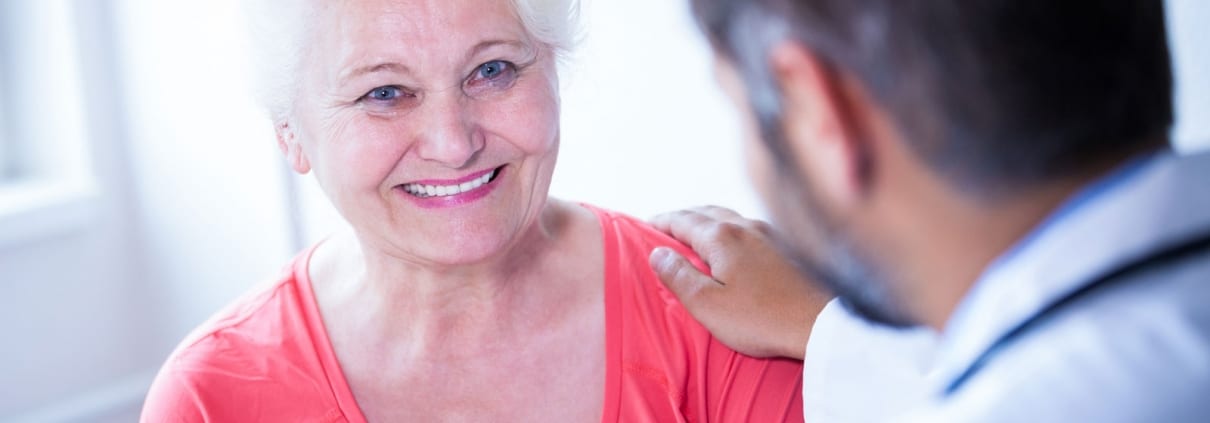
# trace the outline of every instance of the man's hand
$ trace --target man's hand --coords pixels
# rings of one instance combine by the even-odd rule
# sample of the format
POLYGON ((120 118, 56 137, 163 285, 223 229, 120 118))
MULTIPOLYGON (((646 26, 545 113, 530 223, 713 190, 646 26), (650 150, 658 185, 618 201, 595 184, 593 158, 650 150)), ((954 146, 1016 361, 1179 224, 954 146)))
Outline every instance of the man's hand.
POLYGON ((728 209, 717 207, 703 207, 657 216, 651 223, 660 230, 689 245, 710 267, 713 277, 701 273, 683 257, 667 248, 656 248, 650 256, 650 264, 668 288, 676 294, 691 314, 719 340, 737 351, 755 357, 789 357, 801 360, 814 321, 832 296, 828 291, 805 279, 775 246, 771 227, 763 221, 749 220, 728 209))

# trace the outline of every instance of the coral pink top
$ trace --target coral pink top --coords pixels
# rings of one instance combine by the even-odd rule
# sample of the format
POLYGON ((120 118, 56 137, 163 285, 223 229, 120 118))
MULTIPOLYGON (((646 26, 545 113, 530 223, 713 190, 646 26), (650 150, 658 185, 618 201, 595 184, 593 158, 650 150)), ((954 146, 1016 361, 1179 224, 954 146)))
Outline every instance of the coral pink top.
MULTIPOLYGON (((667 245, 692 258, 689 249, 635 219, 588 206, 599 217, 604 235, 605 252, 606 374, 603 422, 770 422, 802 421, 801 362, 783 359, 757 359, 742 355, 718 342, 694 320, 647 266, 647 257, 653 248, 667 245)), ((142 416, 143 422, 365 422, 346 382, 321 319, 307 271, 313 247, 294 260, 276 284, 243 297, 194 331, 172 354, 159 373, 147 397, 142 416)))

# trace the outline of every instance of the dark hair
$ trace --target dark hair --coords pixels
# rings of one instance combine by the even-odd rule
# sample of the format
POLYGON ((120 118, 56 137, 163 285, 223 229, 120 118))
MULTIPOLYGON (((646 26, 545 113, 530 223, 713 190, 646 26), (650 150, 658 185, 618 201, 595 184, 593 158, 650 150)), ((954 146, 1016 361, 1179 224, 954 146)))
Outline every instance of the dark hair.
POLYGON ((983 191, 1009 190, 1080 172, 1108 160, 1165 146, 1172 119, 1172 80, 1162 0, 1057 1, 1053 0, 690 0, 696 19, 719 54, 733 62, 742 73, 767 142, 778 157, 786 157, 779 131, 780 106, 767 63, 771 43, 789 37, 811 48, 828 66, 856 78, 889 114, 914 152, 956 185, 983 191), (778 39, 752 34, 774 34, 778 39))

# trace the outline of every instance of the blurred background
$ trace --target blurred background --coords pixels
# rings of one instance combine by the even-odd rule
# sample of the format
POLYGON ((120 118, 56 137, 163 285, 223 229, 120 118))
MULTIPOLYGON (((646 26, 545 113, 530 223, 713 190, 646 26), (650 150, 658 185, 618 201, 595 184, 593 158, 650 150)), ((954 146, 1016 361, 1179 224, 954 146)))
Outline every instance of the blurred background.
MULTIPOLYGON (((125 0, 0 0, 0 421, 73 422, 134 421, 153 374, 180 338, 214 311, 251 286, 275 276, 291 256, 341 224, 311 179, 290 174, 276 148, 270 123, 251 99, 240 0, 179 1, 125 0)), ((700 204, 719 204, 759 217, 762 212, 749 191, 740 155, 739 128, 731 106, 713 84, 710 55, 680 0, 609 0, 586 3, 583 18, 587 36, 564 72, 563 146, 551 193, 561 198, 590 202, 642 217, 700 204)), ((1178 88, 1178 124, 1173 133, 1179 151, 1210 149, 1210 1, 1172 0, 1167 1, 1178 88)))

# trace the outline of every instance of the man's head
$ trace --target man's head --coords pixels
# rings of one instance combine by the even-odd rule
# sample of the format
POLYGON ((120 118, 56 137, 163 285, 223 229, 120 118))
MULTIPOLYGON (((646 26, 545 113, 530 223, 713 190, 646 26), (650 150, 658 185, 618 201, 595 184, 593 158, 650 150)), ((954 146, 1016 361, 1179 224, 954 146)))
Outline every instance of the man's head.
POLYGON ((905 186, 934 186, 974 204, 988 205, 1110 165, 1134 154, 1163 147, 1172 118, 1171 79, 1162 1, 1124 0, 1079 3, 1026 0, 690 0, 695 16, 715 49, 722 82, 748 111, 761 142, 749 144, 750 170, 778 225, 794 238, 792 248, 859 311, 876 320, 896 324, 919 323, 902 302, 894 281, 901 269, 890 264, 876 237, 862 232, 863 219, 878 207, 882 216, 910 199, 905 186))

